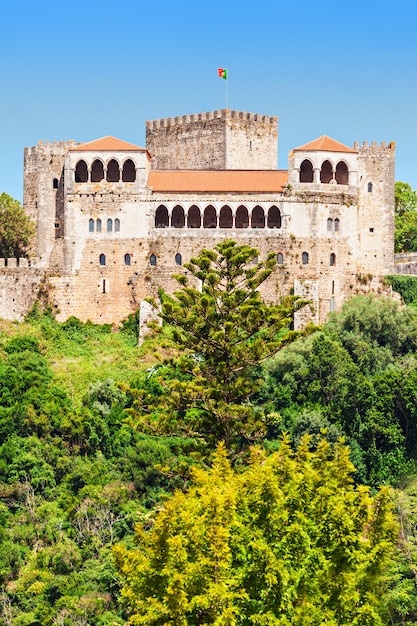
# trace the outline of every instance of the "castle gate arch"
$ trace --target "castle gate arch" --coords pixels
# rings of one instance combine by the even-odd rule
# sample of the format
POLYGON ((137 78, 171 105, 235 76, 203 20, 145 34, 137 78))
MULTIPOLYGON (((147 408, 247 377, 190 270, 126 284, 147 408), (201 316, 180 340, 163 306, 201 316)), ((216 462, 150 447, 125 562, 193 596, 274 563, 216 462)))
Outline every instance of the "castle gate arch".
POLYGON ((278 207, 274 205, 268 209, 267 226, 269 228, 273 228, 277 229, 281 228, 281 213, 278 207))
POLYGON ((217 216, 215 208, 211 205, 210 205, 205 208, 203 218, 203 228, 217 228, 217 216))
POLYGON ((312 183, 314 179, 313 165, 312 164, 310 160, 306 159, 301 163, 300 167, 299 180, 302 183, 312 183))
POLYGON ((122 172, 122 181, 125 182, 135 182, 136 178, 136 170, 134 162, 130 159, 128 159, 124 162, 122 172))
POLYGON ((157 207, 155 217, 155 227, 158 228, 163 228, 168 227, 169 223, 168 211, 166 206, 162 205, 161 205, 157 207))
POLYGON ((330 183, 332 181, 333 177, 333 168, 331 163, 327 160, 325 160, 322 164, 320 172, 320 182, 326 184, 330 183))
POLYGON ((83 160, 81 160, 77 162, 75 170, 75 182, 80 183, 84 183, 88 181, 88 170, 86 162, 83 160))
POLYGON ((337 184, 341 184, 346 185, 349 183, 349 172, 347 164, 343 161, 341 161, 337 163, 336 167, 335 176, 337 184))
POLYGON ((91 170, 91 182, 99 182, 104 179, 104 167, 102 161, 98 159, 97 159, 93 162, 91 170))

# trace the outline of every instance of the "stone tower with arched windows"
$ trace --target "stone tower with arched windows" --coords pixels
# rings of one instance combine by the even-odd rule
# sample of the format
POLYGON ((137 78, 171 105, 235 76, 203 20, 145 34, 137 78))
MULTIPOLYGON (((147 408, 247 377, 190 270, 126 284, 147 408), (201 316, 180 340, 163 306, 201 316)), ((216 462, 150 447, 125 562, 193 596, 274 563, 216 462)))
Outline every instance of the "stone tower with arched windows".
MULTIPOLYGON (((86 143, 67 142, 43 144, 25 150, 24 206, 36 223, 37 236, 32 253, 37 258, 34 285, 41 282, 61 320, 74 315, 85 321, 117 323, 138 308, 147 296, 156 295, 160 285, 170 292, 178 286, 171 276, 181 271, 181 265, 203 249, 229 238, 258 248, 260 261, 273 251, 277 257, 277 268, 262 287, 264 297, 273 301, 294 290, 312 303, 298 314, 296 326, 310 319, 320 323, 352 293, 384 289, 382 276, 393 271, 394 196, 394 144, 346 146, 325 135, 290 152, 287 170, 276 170, 278 126, 276 117, 225 110, 208 113, 151 121, 146 124, 147 146, 143 148, 110 136, 86 143)), ((13 316, 20 308, 22 316, 34 301, 34 288, 18 307, 14 297, 13 316)), ((0 303, 0 315, 8 316, 6 304, 0 303)), ((0 272, 0 280, 8 280, 4 270, 0 272)))

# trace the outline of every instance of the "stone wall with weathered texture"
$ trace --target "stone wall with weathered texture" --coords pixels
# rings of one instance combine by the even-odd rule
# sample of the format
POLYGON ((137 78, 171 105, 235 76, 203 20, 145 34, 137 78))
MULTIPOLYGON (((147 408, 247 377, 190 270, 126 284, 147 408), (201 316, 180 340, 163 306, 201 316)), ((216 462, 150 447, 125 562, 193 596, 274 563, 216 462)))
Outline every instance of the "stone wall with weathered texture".
POLYGON ((152 169, 158 170, 181 169, 206 169, 210 170, 239 169, 276 169, 278 158, 278 118, 224 109, 212 112, 150 121, 146 122, 146 146, 152 157, 152 169))
POLYGON ((36 265, 40 262, 38 259, 32 259, 30 266, 27 259, 18 259, 12 258, 6 259, 0 258, 0 317, 5 319, 21 321, 34 304, 39 297, 42 284, 45 278, 44 270, 36 265))

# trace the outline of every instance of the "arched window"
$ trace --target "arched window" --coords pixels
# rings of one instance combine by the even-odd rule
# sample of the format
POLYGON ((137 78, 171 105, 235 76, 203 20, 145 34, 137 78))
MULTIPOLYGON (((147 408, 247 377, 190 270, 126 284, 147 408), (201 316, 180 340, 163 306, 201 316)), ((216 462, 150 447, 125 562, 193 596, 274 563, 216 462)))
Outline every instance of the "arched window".
POLYGON ((367 189, 368 193, 372 193, 373 191, 373 186, 372 182, 369 182, 367 186, 367 189))
POLYGON ((277 264, 279 265, 283 265, 284 263, 284 257, 282 253, 278 253, 277 256, 277 264))
POLYGON ((115 221, 115 232, 120 232, 120 222, 119 218, 116 218, 115 221))
POLYGON ((327 221, 327 229, 328 231, 332 231, 333 229, 333 222, 332 218, 328 218, 327 221))
POLYGON ((185 224, 185 215, 183 207, 179 205, 176 205, 173 210, 172 212, 171 221, 171 226, 174 228, 184 228, 185 224))
POLYGON ((128 159, 124 162, 123 166, 122 175, 122 181, 125 182, 135 182, 136 178, 136 170, 134 162, 130 159, 128 159))
POLYGON ((248 228, 249 224, 249 220, 247 208, 245 206, 241 205, 242 206, 239 206, 236 212, 235 225, 236 228, 248 228))
POLYGON ((175 261, 176 265, 182 265, 182 257, 180 253, 177 253, 175 256, 175 261))
POLYGON ((125 254, 124 258, 124 262, 126 266, 130 266, 131 262, 131 255, 129 254, 125 254))
POLYGON ((90 218, 89 221, 89 232, 94 232, 94 219, 90 218))
POLYGON ((313 166, 311 162, 307 159, 301 163, 299 177, 299 181, 302 183, 309 183, 313 182, 314 178, 313 166))
POLYGON ((152 254, 150 257, 150 265, 152 266, 156 266, 157 262, 157 258, 156 255, 152 254))
POLYGON ((106 258, 104 254, 100 254, 99 259, 100 266, 105 266, 106 264, 106 258))
POLYGON ((330 256, 330 266, 335 266, 336 264, 336 255, 333 253, 331 253, 330 256))
POLYGON ((322 165, 321 167, 320 176, 320 182, 326 184, 330 183, 333 178, 333 168, 331 164, 328 160, 325 160, 322 165))
POLYGON ((253 208, 251 216, 251 227, 254 228, 264 228, 265 226, 265 216, 263 208, 258 205, 253 208))
POLYGON ((84 183, 88 181, 88 170, 86 162, 84 160, 80 160, 76 165, 75 172, 75 182, 78 183, 84 183))
POLYGON ((58 188, 58 182, 59 182, 57 178, 54 178, 53 181, 53 189, 57 190, 58 188))
POLYGON ((217 228, 217 217, 215 208, 211 205, 210 205, 205 208, 203 216, 203 228, 217 228))
POLYGON ((112 219, 108 218, 110 219, 107 219, 107 232, 112 232, 113 228, 113 223, 112 219))
POLYGON ((96 221, 96 232, 101 232, 102 223, 100 218, 99 217, 96 221))
POLYGON ((233 217, 231 208, 226 205, 221 208, 220 212, 219 223, 219 228, 232 228, 233 226, 233 217))
POLYGON ((187 219, 187 224, 188 228, 200 228, 201 226, 201 216, 199 208, 197 206, 193 205, 194 206, 191 206, 188 212, 187 219))
POLYGON ((155 215, 155 227, 158 228, 164 228, 168 227, 169 223, 168 211, 166 207, 167 206, 161 205, 157 207, 155 215))
POLYGON ((309 263, 309 254, 307 252, 303 252, 302 255, 302 264, 305 265, 309 263))
POLYGON ((336 169, 335 176, 337 184, 340 184, 347 185, 349 181, 349 174, 348 167, 346 163, 342 161, 341 161, 336 165, 336 169))
POLYGON ((111 159, 108 164, 107 166, 106 179, 108 182, 119 182, 120 178, 120 171, 119 164, 115 159, 111 159))
POLYGON ((97 159, 93 162, 91 170, 91 182, 99 182, 104 179, 104 170, 103 163, 98 159, 97 159))
POLYGON ((340 227, 340 220, 339 218, 335 218, 334 223, 334 230, 335 232, 339 231, 340 227))
POLYGON ((274 228, 278 229, 281 228, 281 214, 279 208, 276 206, 271 206, 268 212, 267 223, 267 227, 270 228, 274 228))

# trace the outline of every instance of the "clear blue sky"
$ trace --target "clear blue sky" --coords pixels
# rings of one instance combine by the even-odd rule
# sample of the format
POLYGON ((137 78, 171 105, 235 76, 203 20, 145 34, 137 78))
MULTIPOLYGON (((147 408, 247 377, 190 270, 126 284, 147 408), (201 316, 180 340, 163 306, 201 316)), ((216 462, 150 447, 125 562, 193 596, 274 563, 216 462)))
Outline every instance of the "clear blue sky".
POLYGON ((368 0, 346 2, 305 0, 246 2, 213 0, 209 2, 124 0, 119 2, 73 0, 66 2, 4 0, 1 7, 0 56, 0 189, 22 200, 23 147, 37 144, 38 140, 66 140, 89 141, 109 134, 139 145, 145 145, 145 120, 225 108, 225 81, 217 77, 217 67, 228 67, 229 108, 279 116, 279 167, 286 170, 288 151, 325 133, 350 146, 356 140, 397 142, 397 178, 417 187, 417 39, 416 35, 417 5, 410 0, 393 2, 368 0))

